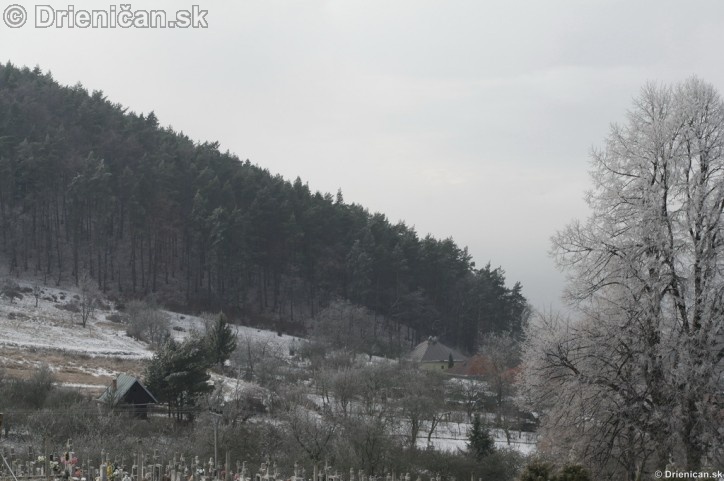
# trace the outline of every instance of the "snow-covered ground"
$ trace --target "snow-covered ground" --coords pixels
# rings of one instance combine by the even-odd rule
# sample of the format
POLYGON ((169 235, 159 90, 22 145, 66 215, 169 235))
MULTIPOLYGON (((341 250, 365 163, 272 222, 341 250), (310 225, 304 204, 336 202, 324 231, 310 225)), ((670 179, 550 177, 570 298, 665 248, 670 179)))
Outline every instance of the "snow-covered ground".
MULTIPOLYGON (((436 450, 445 451, 466 451, 468 439, 467 434, 472 426, 467 423, 441 422, 436 428, 430 440, 432 445, 436 450)), ((535 433, 526 432, 510 431, 510 445, 503 429, 491 429, 490 433, 494 437, 496 449, 513 449, 525 455, 531 454, 535 452, 537 438, 535 433)), ((417 442, 417 446, 423 449, 427 447, 427 432, 421 432, 417 442)))
MULTIPOLYGON (((465 422, 441 421, 436 426, 429 442, 435 450, 451 452, 467 451, 468 433, 472 427, 471 423, 465 422)), ((509 430, 510 443, 503 429, 490 429, 490 433, 494 439, 496 448, 501 449, 511 449, 519 452, 525 456, 536 452, 537 433, 509 430)), ((427 436, 430 425, 429 421, 424 421, 418 436, 416 444, 418 448, 425 450, 428 446, 427 436)), ((396 435, 409 439, 409 422, 398 418, 396 422, 396 435)), ((320 394, 310 394, 306 397, 320 410, 324 409, 325 401, 320 394)), ((361 408, 353 402, 349 409, 361 408)), ((490 414, 490 421, 494 420, 494 414, 490 414)))
MULTIPOLYGON (((0 368, 12 371, 16 375, 32 375, 40 365, 47 364, 64 386, 82 388, 95 388, 106 385, 112 377, 125 371, 137 375, 142 374, 145 362, 153 356, 153 351, 147 343, 128 337, 125 324, 113 321, 119 315, 110 302, 102 302, 103 307, 96 310, 84 328, 81 324, 80 315, 68 309, 69 304, 77 300, 78 292, 73 288, 43 287, 37 303, 30 282, 17 281, 23 291, 22 298, 12 300, 0 295, 0 368)), ((263 342, 275 347, 275 351, 288 355, 291 345, 300 342, 299 338, 243 326, 233 326, 239 337, 239 341, 263 342)), ((204 333, 207 321, 200 317, 166 311, 169 317, 172 337, 180 340, 188 337, 194 331, 204 333)), ((235 391, 238 385, 235 379, 214 379, 223 383, 226 391, 235 391)))
MULTIPOLYGON (((0 367, 32 374, 43 363, 47 363, 65 386, 88 390, 103 388, 116 375, 122 372, 142 373, 144 364, 154 354, 149 346, 126 335, 125 325, 111 320, 119 314, 107 302, 105 310, 98 309, 85 328, 80 325, 79 315, 65 308, 77 294, 73 289, 43 287, 37 306, 32 292, 23 292, 23 298, 12 301, 0 296, 0 367)), ((267 344, 276 355, 289 356, 290 349, 302 345, 303 339, 286 335, 279 336, 276 332, 234 325, 240 344, 247 342, 267 344)), ((431 443, 435 449, 447 451, 465 450, 470 424, 447 421, 438 425, 431 439, 431 443)), ((269 396, 269 392, 255 384, 212 373, 211 382, 222 387, 222 396, 227 402, 244 395, 257 397, 263 400, 269 396)), ((194 332, 204 333, 209 321, 201 317, 165 311, 169 317, 172 337, 182 341, 194 332)), ((491 430, 498 448, 512 448, 524 454, 535 452, 535 433, 511 432, 510 445, 503 430, 491 430)), ((420 448, 427 447, 427 435, 423 427, 417 443, 420 448)), ((311 401, 321 407, 323 402, 320 396, 310 396, 311 401)), ((386 360, 376 358, 371 361, 365 358, 365 362, 378 363, 386 360)), ((27 291, 31 286, 21 282, 21 287, 27 291)), ((400 434, 404 435, 404 425, 400 434)))
MULTIPOLYGON (((62 307, 73 301, 77 293, 70 289, 43 287, 41 296, 35 308, 35 298, 30 292, 24 293, 22 299, 15 299, 12 303, 6 298, 0 297, 0 346, 62 350, 69 353, 79 353, 92 356, 105 356, 136 359, 150 358, 153 354, 147 344, 131 338, 125 334, 125 326, 110 321, 108 317, 118 313, 112 309, 104 310, 97 309, 85 328, 81 327, 79 314, 68 311, 62 307)), ((302 341, 297 337, 286 335, 279 336, 276 332, 241 326, 232 325, 240 339, 251 339, 258 342, 267 342, 286 352, 293 343, 302 341)), ((165 311, 169 317, 172 335, 177 339, 184 339, 193 331, 204 333, 208 321, 200 317, 165 311)), ((22 288, 31 288, 28 284, 20 283, 22 288)))
MULTIPOLYGON (((274 346, 280 352, 288 353, 292 345, 303 341, 303 339, 297 337, 284 334, 279 336, 276 332, 254 328, 246 326, 232 325, 236 332, 240 342, 248 339, 254 342, 264 342, 274 346)), ((203 334, 211 321, 202 317, 176 313, 169 311, 164 311, 169 317, 172 336, 177 340, 182 340, 188 337, 191 333, 195 331, 203 334)))
MULTIPOLYGON (((95 319, 90 319, 85 329, 80 324, 79 314, 61 308, 73 300, 74 292, 68 290, 44 287, 36 308, 33 293, 23 293, 23 299, 15 299, 12 304, 7 298, 0 298, 0 346, 27 348, 60 350, 70 354, 82 354, 88 356, 101 356, 134 359, 141 359, 151 357, 152 353, 146 344, 133 339, 127 336, 123 327, 106 320, 113 311, 96 310, 95 319)), ((30 287, 22 284, 21 287, 30 287)))

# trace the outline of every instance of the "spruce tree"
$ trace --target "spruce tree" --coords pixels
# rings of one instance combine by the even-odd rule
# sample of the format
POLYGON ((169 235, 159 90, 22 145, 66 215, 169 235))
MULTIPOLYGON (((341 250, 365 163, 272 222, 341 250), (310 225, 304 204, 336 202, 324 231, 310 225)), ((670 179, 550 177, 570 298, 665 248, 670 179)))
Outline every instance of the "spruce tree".
POLYGON ((237 336, 228 323, 226 316, 221 312, 217 318, 210 330, 206 336, 206 346, 210 363, 223 367, 224 362, 229 358, 236 348, 237 344, 237 336))
POLYGON ((149 390, 162 402, 168 403, 169 415, 175 412, 176 418, 180 421, 185 415, 190 419, 192 410, 199 395, 212 391, 213 387, 209 382, 210 377, 207 371, 209 367, 208 354, 200 338, 190 338, 180 343, 171 340, 155 354, 146 370, 146 384, 149 390))
POLYGON ((467 445, 469 454, 479 461, 493 453, 495 449, 494 440, 489 431, 484 425, 478 413, 474 415, 472 426, 468 433, 468 443, 467 445))

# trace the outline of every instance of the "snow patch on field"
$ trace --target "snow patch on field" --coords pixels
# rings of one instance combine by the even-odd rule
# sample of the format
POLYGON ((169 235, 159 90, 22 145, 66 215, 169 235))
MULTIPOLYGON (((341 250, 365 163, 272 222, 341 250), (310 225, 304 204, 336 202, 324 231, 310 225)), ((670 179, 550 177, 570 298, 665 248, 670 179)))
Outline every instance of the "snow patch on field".
MULTIPOLYGON (((468 440, 467 433, 473 426, 467 423, 441 422, 436 428, 430 440, 433 448, 439 451, 455 452, 459 451, 466 451, 468 440)), ((495 445, 497 449, 512 449, 519 452, 524 455, 534 454, 536 450, 537 437, 535 433, 512 431, 510 433, 510 444, 503 429, 491 429, 490 432, 495 441, 495 445)), ((420 436, 417 441, 417 446, 422 449, 427 448, 427 433, 420 431, 420 436)))
MULTIPOLYGON (((107 310, 96 310, 94 317, 89 320, 85 328, 80 325, 79 315, 64 308, 79 294, 72 289, 44 287, 36 308, 34 297, 31 292, 23 292, 23 298, 12 301, 0 296, 0 346, 23 348, 50 349, 92 356, 116 357, 130 359, 149 359, 154 353, 147 344, 127 336, 123 325, 110 321, 109 317, 119 313, 111 308, 107 310)), ((283 352, 288 353, 293 344, 300 342, 300 338, 287 335, 278 335, 274 332, 243 326, 232 325, 240 339, 249 339, 273 344, 283 352)), ((186 339, 192 332, 205 333, 207 321, 201 317, 165 311, 169 317, 172 337, 177 340, 186 339)), ((21 287, 28 291, 33 287, 26 283, 19 283, 21 287)))
MULTIPOLYGON (((23 298, 11 302, 5 298, 0 298, 0 346, 58 350, 70 353, 79 353, 90 356, 100 356, 139 359, 150 358, 152 354, 147 345, 127 336, 124 330, 119 330, 108 321, 106 317, 114 312, 97 310, 94 319, 90 319, 85 328, 80 325, 79 315, 62 308, 72 301, 76 293, 70 290, 44 287, 36 308, 35 299, 31 293, 23 293, 23 298)), ((28 289, 29 285, 19 284, 28 289)))
MULTIPOLYGON (((304 341, 304 339, 297 337, 284 334, 280 336, 276 332, 245 326, 231 324, 231 328, 235 330, 240 343, 247 338, 253 342, 263 342, 275 347, 277 351, 289 354, 290 350, 294 345, 304 341)), ((196 332, 202 334, 206 331, 207 325, 212 321, 196 316, 176 313, 169 311, 164 311, 169 317, 172 337, 176 340, 183 340, 189 337, 192 333, 196 332)))
MULTIPOLYGON (((19 369, 26 371, 38 368, 46 353, 54 353, 54 359, 47 363, 54 372, 71 372, 81 375, 87 375, 83 381, 63 384, 74 387, 84 387, 95 376, 101 383, 128 368, 139 373, 143 370, 142 364, 153 356, 154 352, 148 344, 128 336, 124 324, 117 322, 119 313, 106 301, 102 301, 103 308, 97 309, 85 327, 81 326, 79 314, 69 310, 69 306, 79 299, 79 293, 73 288, 42 287, 37 303, 32 291, 33 284, 27 281, 18 281, 23 297, 12 300, 0 295, 0 347, 13 354, 12 359, 7 358, 0 361, 0 367, 19 369), (102 368, 90 365, 89 358, 106 359, 102 368), (114 360, 128 361, 124 367, 114 370, 114 360)), ((288 357, 291 348, 304 340, 295 337, 249 327, 232 325, 238 336, 240 343, 248 341, 268 343, 278 353, 288 357)), ((208 321, 201 317, 166 311, 170 322, 170 332, 175 340, 187 339, 193 332, 204 334, 208 321)), ((236 391, 239 383, 230 379, 216 379, 236 391)))

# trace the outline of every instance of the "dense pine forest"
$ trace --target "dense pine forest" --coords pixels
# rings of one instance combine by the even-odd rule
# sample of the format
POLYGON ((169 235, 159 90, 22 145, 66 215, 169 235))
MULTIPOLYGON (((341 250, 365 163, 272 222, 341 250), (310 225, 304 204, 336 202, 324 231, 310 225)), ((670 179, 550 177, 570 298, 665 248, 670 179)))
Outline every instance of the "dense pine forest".
POLYGON ((217 143, 196 143, 183 134, 161 126, 154 114, 138 115, 106 99, 101 91, 89 93, 80 85, 63 87, 39 69, 18 68, 9 63, 0 67, 0 250, 6 276, 43 276, 47 282, 76 282, 88 275, 99 289, 122 300, 152 295, 163 304, 190 311, 223 310, 233 319, 276 326, 280 330, 302 333, 333 300, 342 299, 366 308, 375 321, 374 336, 380 331, 407 345, 426 335, 438 335, 472 353, 484 333, 505 330, 520 333, 529 310, 520 283, 507 287, 503 269, 488 266, 477 268, 466 248, 460 248, 453 240, 422 237, 404 223, 392 224, 383 214, 371 213, 360 205, 345 203, 341 191, 335 195, 314 192, 299 178, 292 182, 228 153, 221 153, 217 143))

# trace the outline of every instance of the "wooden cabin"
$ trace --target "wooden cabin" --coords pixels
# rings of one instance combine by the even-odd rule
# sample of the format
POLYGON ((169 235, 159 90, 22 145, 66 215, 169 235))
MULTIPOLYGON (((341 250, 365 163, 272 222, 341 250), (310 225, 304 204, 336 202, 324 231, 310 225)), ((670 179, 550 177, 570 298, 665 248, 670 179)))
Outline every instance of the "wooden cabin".
POLYGON ((132 416, 138 418, 147 418, 149 406, 160 403, 155 397, 141 382, 138 378, 127 374, 120 374, 117 378, 113 379, 111 384, 99 398, 97 401, 115 411, 122 412, 126 412, 132 416))

